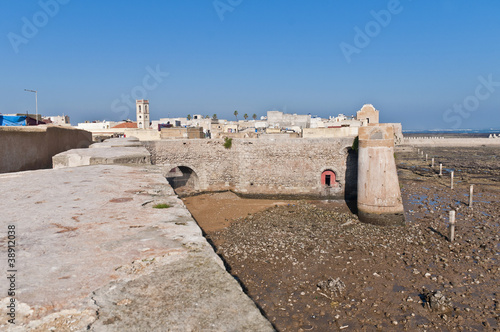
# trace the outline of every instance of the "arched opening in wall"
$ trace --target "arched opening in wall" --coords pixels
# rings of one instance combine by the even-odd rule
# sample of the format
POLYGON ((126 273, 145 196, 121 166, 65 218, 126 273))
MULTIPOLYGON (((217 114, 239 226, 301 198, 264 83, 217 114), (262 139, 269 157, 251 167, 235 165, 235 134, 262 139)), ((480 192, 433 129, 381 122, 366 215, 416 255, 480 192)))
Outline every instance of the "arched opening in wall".
POLYGON ((166 178, 169 183, 175 191, 177 195, 182 196, 188 196, 199 191, 199 181, 198 176, 195 171, 190 168, 186 166, 179 166, 171 169, 167 175, 166 178))
POLYGON ((324 186, 329 187, 333 187, 337 186, 336 177, 336 173, 331 170, 326 170, 322 172, 321 177, 321 184, 324 186))

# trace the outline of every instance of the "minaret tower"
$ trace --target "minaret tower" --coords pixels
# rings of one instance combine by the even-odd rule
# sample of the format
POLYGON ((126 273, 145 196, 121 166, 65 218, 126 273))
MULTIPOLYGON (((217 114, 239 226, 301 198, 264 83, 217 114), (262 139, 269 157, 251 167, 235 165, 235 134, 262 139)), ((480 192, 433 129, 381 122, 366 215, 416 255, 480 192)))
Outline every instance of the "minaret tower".
POLYGON ((149 113, 149 100, 136 100, 136 105, 137 125, 138 129, 149 129, 150 120, 149 113))

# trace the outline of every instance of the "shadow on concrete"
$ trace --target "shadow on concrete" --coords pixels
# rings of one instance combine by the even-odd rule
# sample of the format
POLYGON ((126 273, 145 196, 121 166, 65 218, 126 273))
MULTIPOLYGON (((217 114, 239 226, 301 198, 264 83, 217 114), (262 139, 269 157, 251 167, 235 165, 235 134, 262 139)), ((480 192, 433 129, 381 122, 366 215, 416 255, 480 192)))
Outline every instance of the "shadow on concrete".
POLYGON ((348 148, 348 154, 346 160, 345 186, 344 198, 348 207, 353 214, 357 214, 357 188, 358 166, 358 153, 351 148, 348 148))

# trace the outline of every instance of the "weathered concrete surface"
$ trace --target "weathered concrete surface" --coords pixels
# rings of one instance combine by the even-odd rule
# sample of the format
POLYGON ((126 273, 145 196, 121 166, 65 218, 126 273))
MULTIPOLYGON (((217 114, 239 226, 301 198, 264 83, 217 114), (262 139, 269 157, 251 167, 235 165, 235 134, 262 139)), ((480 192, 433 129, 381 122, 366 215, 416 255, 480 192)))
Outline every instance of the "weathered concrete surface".
POLYGON ((60 152, 76 148, 87 148, 92 142, 92 137, 91 133, 83 130, 73 128, 49 126, 31 127, 0 127, 0 173, 13 172, 46 168, 51 168, 52 164, 52 157, 60 152))
POLYGON ((101 143, 96 143, 90 146, 92 149, 74 149, 58 154, 53 157, 53 168, 58 168, 84 166, 103 164, 151 164, 150 154, 142 145, 137 138, 132 137, 130 138, 116 138, 108 139, 101 143))
POLYGON ((115 147, 111 148, 76 149, 74 149, 58 154, 53 157, 53 168, 57 169, 58 168, 83 166, 105 164, 151 164, 149 152, 143 147, 115 147))
MULTIPOLYGON (((7 324, 6 306, 10 298, 2 298, 0 305, 0 330, 13 331, 74 331, 117 331, 272 331, 272 326, 260 313, 254 304, 242 291, 239 285, 224 269, 221 261, 202 235, 201 231, 183 204, 177 197, 157 168, 110 165, 99 165, 85 167, 0 174, 0 207, 2 211, 0 226, 2 233, 1 250, 6 256, 0 262, 1 271, 7 271, 7 225, 15 225, 16 239, 15 275, 16 325, 7 324), (152 208, 155 203, 166 203, 172 207, 165 209, 152 208)), ((7 296, 8 280, 1 277, 0 286, 2 297, 7 296)))
POLYGON ((100 148, 121 147, 141 147, 143 146, 140 142, 138 138, 132 137, 128 137, 126 138, 113 138, 107 139, 104 141, 100 143, 96 143, 91 145, 90 148, 100 148))
POLYGON ((379 124, 374 126, 360 127, 359 132, 358 173, 358 198, 357 202, 359 219, 363 222, 380 225, 403 225, 405 220, 404 211, 394 156, 394 132, 393 127, 389 124, 379 124))

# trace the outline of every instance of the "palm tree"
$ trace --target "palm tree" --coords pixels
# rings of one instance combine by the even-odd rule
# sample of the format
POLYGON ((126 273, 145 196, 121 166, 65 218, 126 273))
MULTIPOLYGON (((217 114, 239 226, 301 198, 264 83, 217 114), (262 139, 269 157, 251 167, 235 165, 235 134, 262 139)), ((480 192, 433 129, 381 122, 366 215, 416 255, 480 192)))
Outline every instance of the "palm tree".
POLYGON ((206 114, 205 119, 209 119, 210 117, 211 116, 207 115, 206 114))
POLYGON ((255 121, 257 119, 257 115, 255 114, 254 113, 252 117, 255 121))
POLYGON ((213 120, 217 120, 217 114, 213 114, 212 118, 213 120))
POLYGON ((191 120, 191 116, 189 113, 187 116, 187 120, 191 120))
POLYGON ((238 112, 239 111, 235 110, 234 113, 233 113, 236 118, 237 122, 238 120, 237 115, 238 117, 238 112))
POLYGON ((248 114, 245 113, 244 116, 245 121, 248 117, 248 114))

